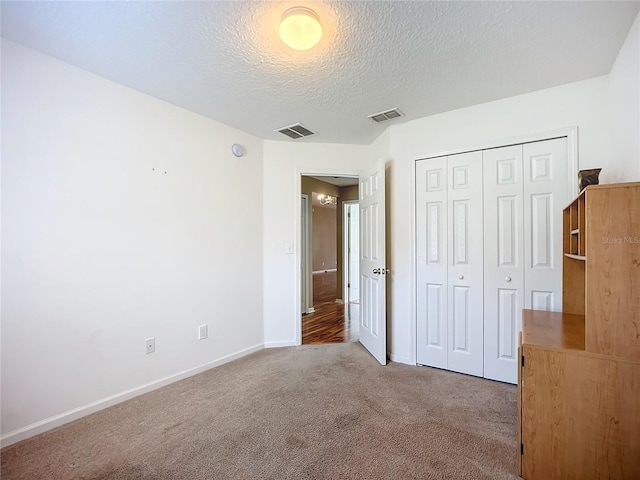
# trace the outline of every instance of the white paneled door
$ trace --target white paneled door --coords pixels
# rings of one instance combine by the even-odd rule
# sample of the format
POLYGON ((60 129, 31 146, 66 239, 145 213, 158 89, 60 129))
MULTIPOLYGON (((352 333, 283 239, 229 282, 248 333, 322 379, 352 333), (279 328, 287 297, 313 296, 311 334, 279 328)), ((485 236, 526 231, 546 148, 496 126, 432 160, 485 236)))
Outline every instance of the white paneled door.
POLYGON ((483 276, 482 272, 483 252, 482 223, 482 161, 481 152, 472 152, 420 162, 417 167, 418 288, 418 363, 479 376, 483 375, 483 276))
POLYGON ((484 300, 485 378, 515 383, 517 379, 517 361, 518 333, 521 329, 521 308, 541 310, 561 310, 561 266, 562 260, 561 235, 562 209, 569 199, 567 171, 567 141, 565 137, 483 151, 485 218, 484 300))
POLYGON ((568 161, 566 137, 543 141, 523 144, 524 196, 524 255, 525 277, 524 308, 542 310, 561 311, 562 307, 562 214, 562 209, 569 203, 570 197, 566 166, 568 161))
POLYGON ((483 212, 482 183, 482 153, 478 151, 448 157, 448 279, 448 295, 449 299, 448 318, 448 368, 454 371, 479 376, 483 375, 483 257, 482 216, 483 212))
POLYGON ((517 370, 517 336, 520 329, 524 290, 523 189, 522 145, 516 145, 483 151, 484 222, 486 226, 484 230, 485 245, 484 252, 484 339, 485 345, 484 376, 491 379, 515 383, 517 370))
POLYGON ((567 170, 568 150, 566 137, 418 161, 416 165, 417 295, 417 363, 512 383, 517 382, 517 353, 522 307, 543 310, 561 310, 561 276, 561 212, 569 197, 567 170))
POLYGON ((385 178, 384 161, 380 160, 371 165, 359 178, 360 234, 360 316, 359 339, 362 344, 382 365, 386 365, 386 280, 388 272, 386 268, 385 257, 385 178))
POLYGON ((447 157, 442 157, 429 160, 421 161, 416 164, 416 209, 417 249, 417 363, 442 368, 448 368, 448 274, 447 193, 447 157))

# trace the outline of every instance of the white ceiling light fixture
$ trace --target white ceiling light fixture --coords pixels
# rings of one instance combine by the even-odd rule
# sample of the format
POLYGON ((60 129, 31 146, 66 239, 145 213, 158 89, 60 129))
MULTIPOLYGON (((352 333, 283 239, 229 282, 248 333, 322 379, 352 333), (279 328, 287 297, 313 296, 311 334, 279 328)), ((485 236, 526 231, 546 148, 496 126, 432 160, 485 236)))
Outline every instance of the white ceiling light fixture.
POLYGON ((283 13, 279 29, 279 33, 280 37, 285 44, 291 48, 297 50, 307 50, 315 46, 320 40, 322 36, 322 27, 320 23, 318 15, 311 9, 304 7, 291 7, 283 13))

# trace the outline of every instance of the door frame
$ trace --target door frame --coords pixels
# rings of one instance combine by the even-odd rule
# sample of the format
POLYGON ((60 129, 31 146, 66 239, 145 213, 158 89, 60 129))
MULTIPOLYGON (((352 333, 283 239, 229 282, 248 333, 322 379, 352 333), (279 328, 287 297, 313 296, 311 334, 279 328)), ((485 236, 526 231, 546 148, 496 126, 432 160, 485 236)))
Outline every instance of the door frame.
POLYGON ((570 126, 561 129, 521 135, 494 140, 463 147, 440 150, 417 156, 413 156, 411 163, 412 182, 411 193, 411 273, 412 277, 411 300, 412 307, 411 312, 412 319, 411 324, 412 331, 411 354, 411 363, 417 365, 417 290, 418 286, 417 279, 417 223, 415 203, 417 197, 416 186, 416 162, 432 158, 446 156, 475 151, 546 140, 563 137, 567 137, 567 159, 569 198, 574 198, 577 194, 577 174, 579 169, 578 146, 578 126, 570 126))
POLYGON ((350 274, 350 251, 351 235, 350 220, 347 216, 347 210, 354 205, 359 205, 359 200, 351 200, 347 201, 343 201, 343 258, 343 288, 342 297, 345 304, 350 303, 349 288, 348 289, 350 274))
POLYGON ((294 247, 294 255, 295 275, 294 310, 295 314, 293 318, 295 335, 294 340, 295 345, 302 345, 302 327, 301 314, 302 282, 300 265, 302 260, 302 247, 301 243, 302 235, 301 199, 302 191, 302 176, 330 176, 351 177, 358 178, 361 172, 354 169, 329 168, 329 169, 314 168, 313 170, 303 169, 296 169, 295 176, 296 184, 294 206, 295 204, 294 218, 294 226, 295 230, 294 235, 295 240, 294 247))

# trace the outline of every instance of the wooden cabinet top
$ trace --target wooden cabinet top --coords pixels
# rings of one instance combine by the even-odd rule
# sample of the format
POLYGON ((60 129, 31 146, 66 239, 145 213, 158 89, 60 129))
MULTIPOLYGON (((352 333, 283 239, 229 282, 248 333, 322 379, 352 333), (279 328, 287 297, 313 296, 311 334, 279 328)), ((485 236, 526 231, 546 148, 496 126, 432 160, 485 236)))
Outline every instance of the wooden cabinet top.
POLYGON ((543 347, 585 351, 585 317, 581 315, 568 314, 559 312, 554 312, 523 309, 522 340, 522 345, 534 345, 543 347))
POLYGON ((590 185, 586 187, 571 201, 567 207, 576 202, 578 198, 586 192, 596 190, 612 189, 619 188, 636 187, 640 187, 640 182, 629 182, 625 183, 616 183, 606 184, 590 185))

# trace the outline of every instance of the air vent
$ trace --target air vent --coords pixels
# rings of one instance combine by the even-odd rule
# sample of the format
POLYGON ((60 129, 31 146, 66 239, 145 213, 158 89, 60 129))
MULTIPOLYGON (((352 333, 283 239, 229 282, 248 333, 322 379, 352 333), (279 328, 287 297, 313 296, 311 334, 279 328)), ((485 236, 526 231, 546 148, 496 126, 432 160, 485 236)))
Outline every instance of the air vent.
POLYGON ((285 135, 293 139, 296 139, 309 136, 316 134, 298 123, 293 125, 292 125, 278 129, 276 131, 285 135))
POLYGON ((378 123, 386 121, 402 116, 402 113, 397 109, 392 109, 390 110, 374 114, 368 116, 373 122, 378 123))

